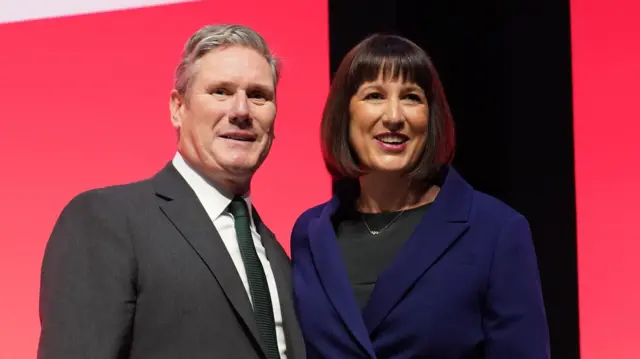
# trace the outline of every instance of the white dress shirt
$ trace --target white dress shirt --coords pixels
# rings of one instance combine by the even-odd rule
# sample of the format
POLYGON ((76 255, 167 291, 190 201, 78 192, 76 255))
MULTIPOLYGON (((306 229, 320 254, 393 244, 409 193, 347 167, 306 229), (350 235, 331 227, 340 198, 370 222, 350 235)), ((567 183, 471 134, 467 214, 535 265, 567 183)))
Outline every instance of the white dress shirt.
MULTIPOLYGON (((235 266, 244 286, 250 301, 251 299, 247 277, 237 240, 233 216, 226 209, 233 199, 226 196, 217 189, 213 185, 190 166, 178 152, 172 162, 174 166, 194 191, 214 225, 220 236, 235 266)), ((281 359, 286 359, 286 344, 279 298, 275 278, 259 234, 256 229, 250 199, 247 195, 245 199, 250 215, 250 224, 253 242, 266 277, 272 302, 278 346, 281 359)))

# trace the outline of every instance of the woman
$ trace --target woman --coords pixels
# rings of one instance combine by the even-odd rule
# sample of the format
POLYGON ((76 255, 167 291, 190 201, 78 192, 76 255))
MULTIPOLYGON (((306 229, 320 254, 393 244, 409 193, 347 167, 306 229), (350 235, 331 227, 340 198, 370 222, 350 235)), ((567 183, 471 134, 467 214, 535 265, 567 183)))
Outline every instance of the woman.
POLYGON ((548 332, 534 249, 526 219, 500 201, 473 190, 450 165, 455 148, 452 118, 437 74, 427 54, 414 43, 397 36, 375 35, 364 40, 348 53, 336 73, 323 114, 321 129, 324 160, 331 174, 346 183, 331 200, 303 213, 294 226, 291 243, 294 293, 299 322, 305 338, 309 358, 433 358, 540 359, 549 358, 548 332))

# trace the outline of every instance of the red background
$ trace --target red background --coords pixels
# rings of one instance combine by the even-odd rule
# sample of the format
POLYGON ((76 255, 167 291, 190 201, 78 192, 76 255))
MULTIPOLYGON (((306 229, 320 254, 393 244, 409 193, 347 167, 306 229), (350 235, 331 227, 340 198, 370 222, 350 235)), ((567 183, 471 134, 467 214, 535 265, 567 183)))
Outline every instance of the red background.
POLYGON ((0 256, 0 359, 34 359, 39 335, 38 302, 40 268, 44 247, 54 223, 62 208, 75 194, 90 188, 143 179, 155 174, 174 155, 176 139, 170 121, 168 105, 173 76, 184 42, 200 26, 211 23, 242 23, 250 26, 264 35, 283 64, 282 82, 279 88, 279 109, 276 125, 277 137, 269 157, 257 175, 253 186, 254 200, 264 219, 288 249, 290 230, 296 218, 303 210, 328 198, 331 188, 321 160, 319 148, 319 119, 329 83, 328 44, 328 11, 326 1, 244 1, 219 3, 207 1, 0 25, 0 78, 3 83, 0 87, 2 126, 0 133, 0 155, 2 159, 2 184, 0 188, 0 235, 2 239, 0 256))
POLYGON ((577 209, 581 359, 640 359, 640 284, 640 127, 639 89, 640 79, 640 3, 636 0, 571 0, 571 10, 574 110, 575 165, 577 209))
MULTIPOLYGON (((151 176, 171 158, 175 149, 175 137, 169 121, 168 100, 173 72, 185 40, 195 30, 206 23, 235 22, 246 24, 263 33, 283 62, 284 70, 279 95, 278 136, 268 160, 259 172, 254 185, 254 199, 263 216, 288 249, 288 234, 296 216, 304 209, 326 199, 330 193, 330 183, 323 168, 318 147, 318 121, 329 82, 327 1, 310 2, 275 0, 268 3, 249 0, 222 4, 208 1, 0 25, 0 102, 3 121, 0 133, 0 153, 3 159, 0 192, 0 233, 2 240, 0 259, 0 358, 34 358, 39 330, 37 308, 40 264, 45 243, 61 208, 78 192, 95 187, 137 180, 151 176)), ((637 277, 640 273, 640 174, 640 110, 637 105, 640 79, 640 3, 634 0, 571 0, 574 112, 581 349, 583 359, 640 359, 637 341, 640 336, 640 291, 637 277)))

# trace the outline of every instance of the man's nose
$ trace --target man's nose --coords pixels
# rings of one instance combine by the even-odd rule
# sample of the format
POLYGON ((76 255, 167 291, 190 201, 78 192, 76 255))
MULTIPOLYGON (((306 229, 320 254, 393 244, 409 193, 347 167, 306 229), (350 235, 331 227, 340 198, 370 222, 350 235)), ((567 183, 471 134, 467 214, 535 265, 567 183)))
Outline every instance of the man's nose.
POLYGON ((232 105, 230 111, 229 117, 231 122, 236 125, 240 127, 244 127, 250 124, 249 108, 248 97, 244 91, 238 91, 234 96, 232 105))

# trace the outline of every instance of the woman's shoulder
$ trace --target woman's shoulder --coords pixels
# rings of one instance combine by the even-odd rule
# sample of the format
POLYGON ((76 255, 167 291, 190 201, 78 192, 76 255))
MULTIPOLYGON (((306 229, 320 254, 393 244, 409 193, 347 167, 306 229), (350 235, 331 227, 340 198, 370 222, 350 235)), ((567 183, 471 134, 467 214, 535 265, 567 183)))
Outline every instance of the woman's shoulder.
POLYGON ((472 206, 475 210, 479 210, 483 212, 489 212, 494 214, 494 215, 510 217, 521 215, 518 211, 502 200, 498 198, 483 192, 477 190, 473 190, 473 196, 474 198, 472 206))
POLYGON ((443 188, 445 197, 445 207, 452 206, 452 210, 460 216, 467 218, 471 222, 491 224, 502 224, 510 222, 516 219, 522 219, 523 215, 504 201, 487 193, 477 190, 452 168, 450 168, 443 188))
POLYGON ((486 226, 491 226, 503 227, 511 224, 515 222, 523 224, 528 226, 528 222, 522 213, 521 213, 500 199, 485 193, 473 189, 473 199, 470 212, 470 221, 477 223, 481 223, 486 226))
POLYGON ((320 217, 321 214, 325 207, 330 201, 328 201, 323 203, 319 204, 305 210, 299 215, 294 224, 292 236, 304 229, 306 232, 306 228, 311 221, 316 218, 320 217))

